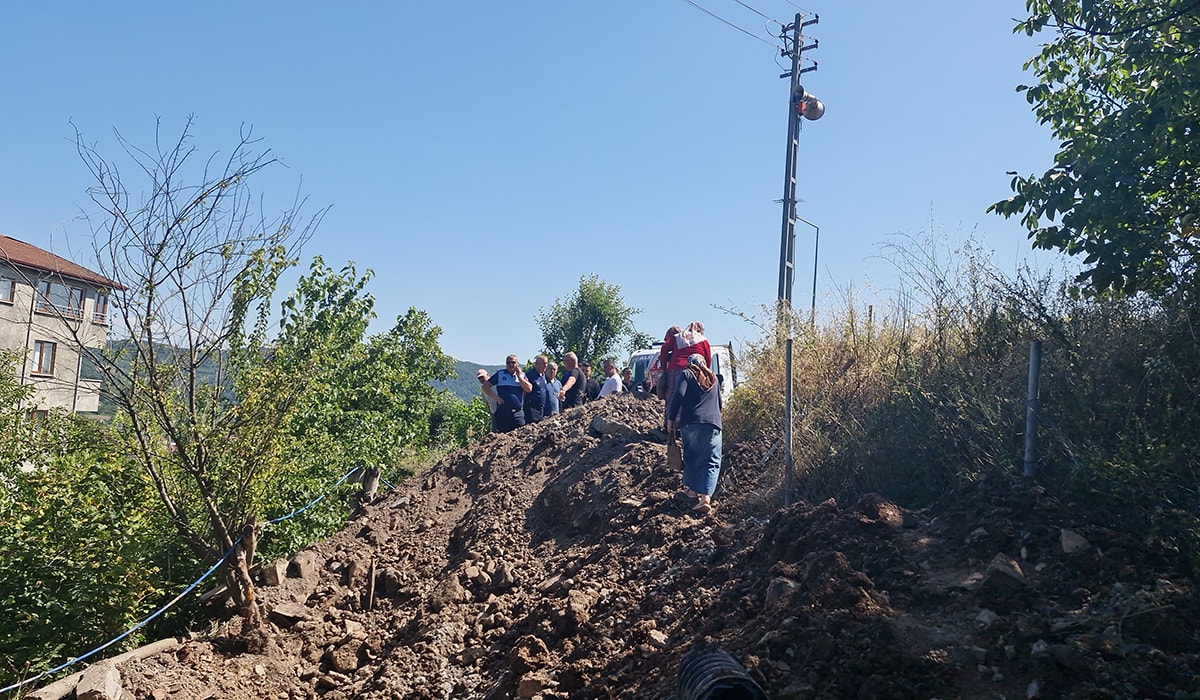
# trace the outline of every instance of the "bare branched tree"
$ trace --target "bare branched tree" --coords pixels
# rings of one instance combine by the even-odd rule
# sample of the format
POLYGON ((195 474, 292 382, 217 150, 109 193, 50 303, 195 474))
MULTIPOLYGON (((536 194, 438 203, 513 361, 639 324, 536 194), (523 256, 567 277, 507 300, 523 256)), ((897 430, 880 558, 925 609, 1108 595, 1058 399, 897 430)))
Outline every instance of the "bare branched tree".
MULTIPOLYGON (((232 439, 238 432, 273 429, 271 420, 260 415, 248 425, 231 396, 236 371, 266 353, 271 299, 280 273, 296 263, 295 255, 322 219, 324 210, 302 218, 300 196, 284 211, 269 215, 249 186, 250 178, 279 162, 245 128, 228 156, 211 155, 203 161, 192 141, 191 118, 179 137, 164 141, 159 122, 153 150, 143 150, 116 133, 116 142, 136 173, 139 187, 130 186, 115 162, 105 157, 76 130, 76 150, 96 181, 88 194, 101 211, 86 217, 92 229, 99 271, 118 285, 111 291, 115 314, 128 336, 90 358, 107 378, 106 393, 116 406, 132 450, 144 467, 177 534, 199 561, 210 561, 234 551, 254 513, 246 491, 259 464, 253 445, 271 445, 272 439, 232 439)), ((252 612, 253 590, 246 568, 249 562, 235 554, 226 562, 231 591, 252 612)), ((278 411, 286 411, 287 394, 278 397, 278 411)))

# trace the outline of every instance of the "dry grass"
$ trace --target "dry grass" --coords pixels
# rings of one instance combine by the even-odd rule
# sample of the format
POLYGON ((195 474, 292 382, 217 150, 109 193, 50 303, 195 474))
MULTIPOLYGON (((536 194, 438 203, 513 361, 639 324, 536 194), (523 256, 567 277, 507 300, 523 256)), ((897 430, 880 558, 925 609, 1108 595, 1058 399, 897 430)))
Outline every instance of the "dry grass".
MULTIPOLYGON (((764 339, 743 348, 740 375, 746 380, 735 393, 725 414, 727 441, 777 447, 761 466, 767 480, 782 481, 785 368, 784 338, 792 332, 794 498, 814 502, 875 491, 912 508, 928 504, 951 487, 993 472, 1022 472, 1030 341, 1043 341, 1037 465, 1039 482, 1067 497, 1091 504, 1117 521, 1142 528, 1149 539, 1171 543, 1195 557, 1200 507, 1200 345, 1195 330, 1200 324, 1200 293, 1169 300, 1086 298, 1073 293, 1063 276, 1023 274, 1012 280, 998 273, 978 250, 968 244, 948 253, 932 252, 936 245, 925 239, 893 251, 907 284, 884 309, 871 307, 846 294, 842 310, 810 320, 762 308, 764 339)), ((762 487, 764 499, 782 501, 781 489, 762 487)))

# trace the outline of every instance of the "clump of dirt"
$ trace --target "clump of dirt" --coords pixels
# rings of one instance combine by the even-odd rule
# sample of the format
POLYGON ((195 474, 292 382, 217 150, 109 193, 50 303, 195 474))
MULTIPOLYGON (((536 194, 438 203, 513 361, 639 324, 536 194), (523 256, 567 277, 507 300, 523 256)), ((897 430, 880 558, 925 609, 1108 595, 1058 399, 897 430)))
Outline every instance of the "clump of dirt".
POLYGON ((297 555, 281 583, 258 590, 269 621, 250 631, 233 615, 209 637, 187 641, 175 652, 125 664, 120 669, 125 690, 137 698, 666 698, 674 696, 681 659, 698 639, 730 653, 771 698, 1200 698, 1200 609, 1194 584, 1179 574, 1170 558, 1090 519, 1022 480, 987 480, 959 489, 929 509, 912 513, 871 493, 854 502, 771 506, 772 480, 752 448, 728 445, 722 486, 711 514, 699 517, 673 496, 680 474, 667 468, 660 401, 614 396, 454 453, 380 498, 335 536, 297 555))

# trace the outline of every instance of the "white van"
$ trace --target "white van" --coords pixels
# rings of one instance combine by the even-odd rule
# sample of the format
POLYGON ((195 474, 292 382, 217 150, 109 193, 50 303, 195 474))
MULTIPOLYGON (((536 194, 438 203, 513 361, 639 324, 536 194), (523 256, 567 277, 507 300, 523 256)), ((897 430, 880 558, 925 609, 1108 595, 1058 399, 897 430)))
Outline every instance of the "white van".
MULTIPOLYGON (((636 351, 630 357, 628 365, 632 371, 633 388, 646 387, 648 392, 652 393, 661 372, 658 366, 658 360, 661 342, 656 342, 653 347, 636 351)), ((713 372, 719 377, 723 405, 728 403, 729 398, 738 383, 732 343, 711 344, 713 372)))

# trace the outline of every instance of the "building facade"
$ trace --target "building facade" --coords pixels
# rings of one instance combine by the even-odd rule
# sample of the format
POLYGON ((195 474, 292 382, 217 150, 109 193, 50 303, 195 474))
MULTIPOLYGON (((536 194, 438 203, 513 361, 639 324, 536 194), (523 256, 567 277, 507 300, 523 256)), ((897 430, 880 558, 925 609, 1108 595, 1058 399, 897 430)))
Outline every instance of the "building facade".
POLYGON ((0 348, 15 350, 23 357, 20 367, 20 384, 32 386, 36 392, 27 407, 32 413, 58 407, 73 412, 95 412, 99 409, 100 378, 85 359, 82 347, 101 349, 106 343, 111 320, 109 303, 110 293, 118 284, 101 275, 35 246, 0 234, 0 348))

